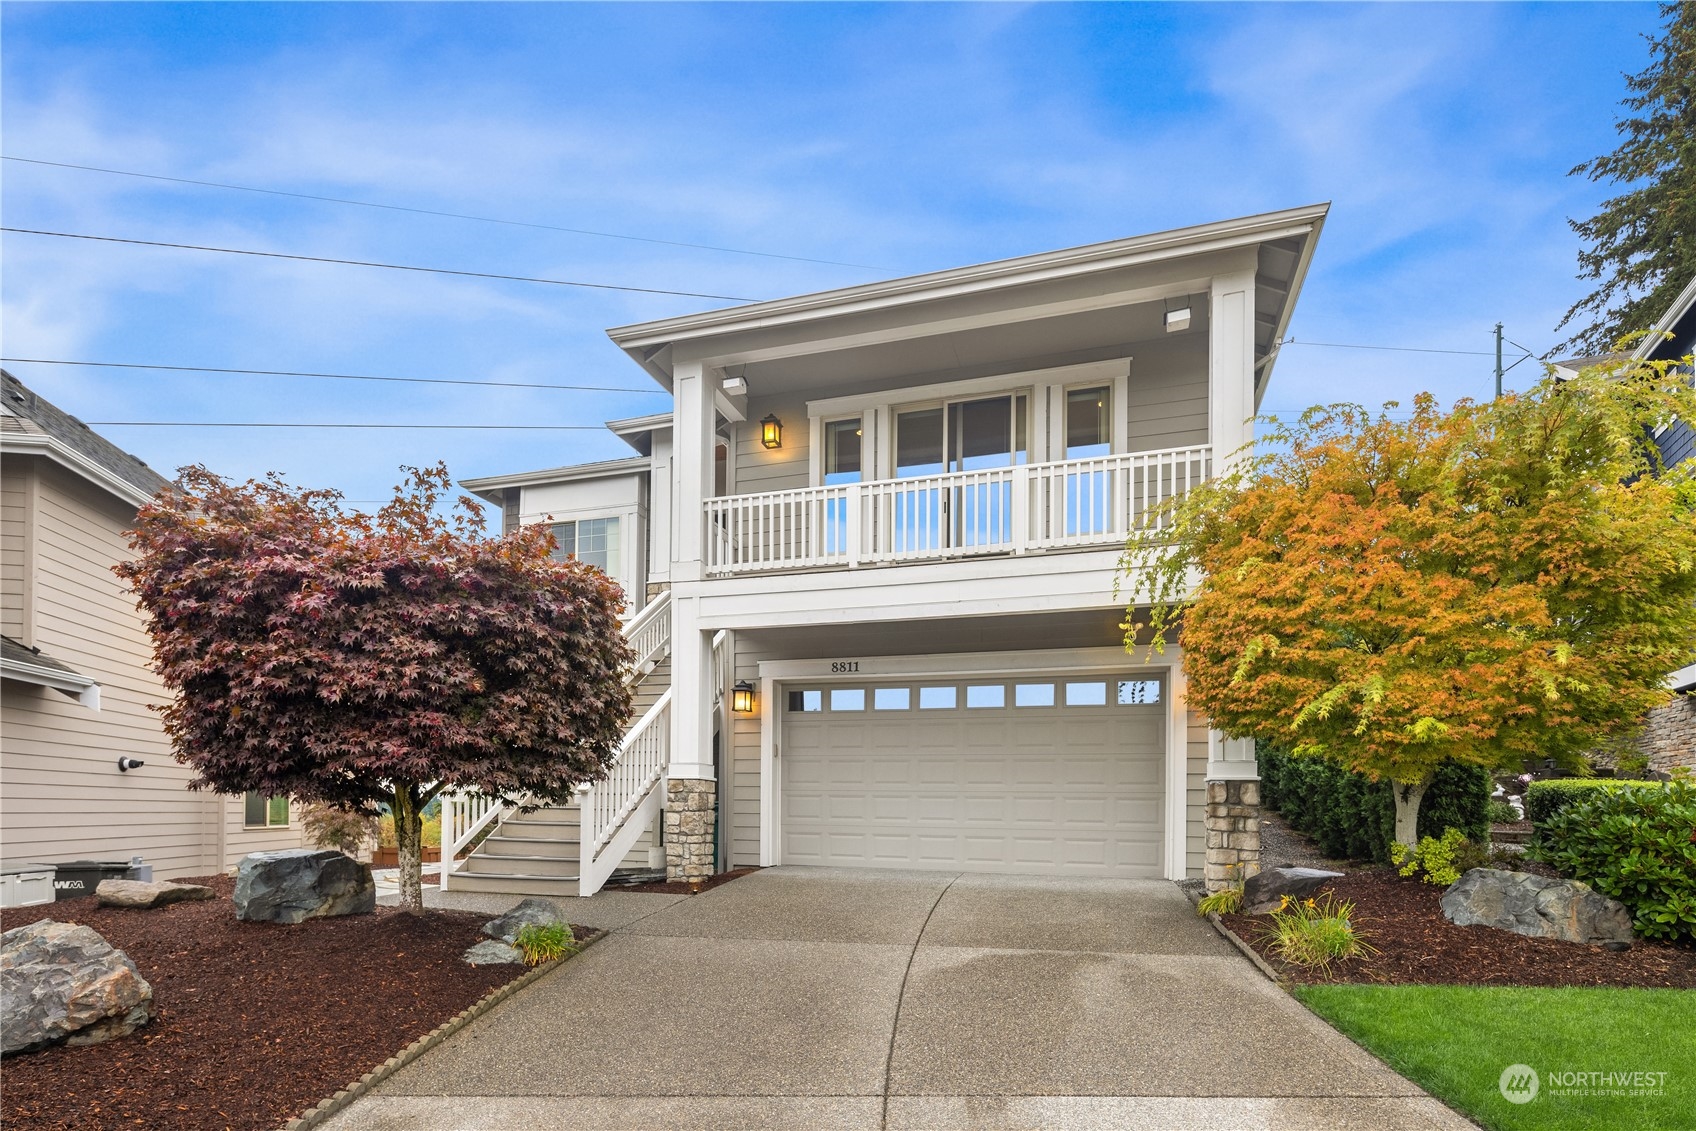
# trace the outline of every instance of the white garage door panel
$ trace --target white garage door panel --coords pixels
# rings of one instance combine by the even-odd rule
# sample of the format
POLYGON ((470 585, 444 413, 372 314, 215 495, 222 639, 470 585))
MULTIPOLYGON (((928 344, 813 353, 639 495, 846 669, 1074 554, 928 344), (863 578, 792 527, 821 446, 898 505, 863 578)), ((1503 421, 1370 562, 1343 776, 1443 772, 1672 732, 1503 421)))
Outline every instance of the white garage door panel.
MULTIPOLYGON (((829 711, 829 688, 815 700, 827 709, 786 712, 780 755, 783 862, 840 866, 927 868, 1153 878, 1162 874, 1163 708, 1158 702, 1106 705, 967 709, 964 682, 955 709, 916 709, 889 711, 829 711)), ((1040 682, 1040 676, 1007 681, 1007 703, 1013 703, 1013 682, 1040 682)))

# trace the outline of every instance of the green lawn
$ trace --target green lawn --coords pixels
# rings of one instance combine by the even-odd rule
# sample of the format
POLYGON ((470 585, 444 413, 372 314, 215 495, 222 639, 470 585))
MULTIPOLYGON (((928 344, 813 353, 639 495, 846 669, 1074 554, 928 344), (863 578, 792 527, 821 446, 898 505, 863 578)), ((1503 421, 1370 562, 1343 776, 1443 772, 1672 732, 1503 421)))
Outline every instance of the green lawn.
POLYGON ((1299 1000, 1389 1065, 1492 1131, 1696 1129, 1696 991, 1580 988, 1318 985, 1293 988, 1299 1000), (1551 1072, 1666 1072, 1662 1096, 1556 1094, 1562 1083, 1548 1079, 1551 1072), (1540 1084, 1537 1097, 1523 1104, 1508 1103, 1498 1088, 1502 1071, 1514 1063, 1534 1067, 1540 1084))

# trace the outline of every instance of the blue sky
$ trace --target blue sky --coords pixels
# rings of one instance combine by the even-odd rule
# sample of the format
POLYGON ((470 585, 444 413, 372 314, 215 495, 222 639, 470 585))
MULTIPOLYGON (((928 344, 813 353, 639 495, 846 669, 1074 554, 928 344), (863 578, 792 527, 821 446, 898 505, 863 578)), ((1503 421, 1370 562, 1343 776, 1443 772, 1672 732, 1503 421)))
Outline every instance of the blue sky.
MULTIPOLYGON (((755 297, 777 297, 1325 200, 1334 205, 1266 405, 1489 394, 1490 358, 1318 348, 1301 340, 1488 350, 1492 323, 1539 352, 1581 287, 1567 217, 1588 215, 1608 192, 1566 171, 1612 145, 1623 72, 1641 70, 1655 5, 1084 5, 7 4, 1 9, 4 154, 864 265, 803 262, 431 217, 0 161, 0 209, 5 225, 755 297)), ((621 386, 629 393, 379 385, 310 379, 171 375, 7 363, 26 383, 85 420, 350 421, 588 425, 669 407, 603 328, 721 305, 698 299, 579 290, 5 234, 0 291, 4 356, 621 386)), ((262 431, 112 427, 102 431, 161 470, 196 461, 237 477, 273 471, 365 501, 384 496, 400 465, 444 460, 463 478, 630 454, 609 432, 262 431)))

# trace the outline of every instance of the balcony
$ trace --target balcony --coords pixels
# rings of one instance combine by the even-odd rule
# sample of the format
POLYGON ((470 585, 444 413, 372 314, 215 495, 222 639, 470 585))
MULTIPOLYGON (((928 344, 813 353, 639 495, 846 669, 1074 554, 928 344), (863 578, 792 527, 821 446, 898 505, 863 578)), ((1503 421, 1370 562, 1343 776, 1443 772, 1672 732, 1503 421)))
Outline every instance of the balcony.
POLYGON ((705 500, 707 574, 719 577, 786 571, 853 569, 871 566, 1121 545, 1143 517, 1212 475, 1212 447, 1198 446, 764 493, 716 497, 705 500))

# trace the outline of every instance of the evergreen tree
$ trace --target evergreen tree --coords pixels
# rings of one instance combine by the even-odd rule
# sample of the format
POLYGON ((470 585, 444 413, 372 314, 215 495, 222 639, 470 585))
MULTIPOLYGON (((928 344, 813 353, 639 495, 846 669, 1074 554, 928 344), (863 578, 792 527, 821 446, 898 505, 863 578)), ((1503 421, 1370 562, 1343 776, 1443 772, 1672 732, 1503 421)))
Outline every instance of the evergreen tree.
POLYGON ((1577 347, 1589 353, 1604 353, 1625 333, 1649 329, 1696 273, 1696 0, 1663 4, 1666 26, 1659 38, 1647 36, 1653 60, 1647 69, 1626 79, 1630 95, 1621 102, 1631 112, 1615 125, 1623 140, 1617 150, 1579 165, 1570 173, 1634 188, 1603 203, 1600 211, 1588 220, 1568 222, 1591 247, 1579 253, 1580 278, 1598 280, 1597 288, 1570 308, 1557 329, 1590 320, 1560 347, 1577 347))

